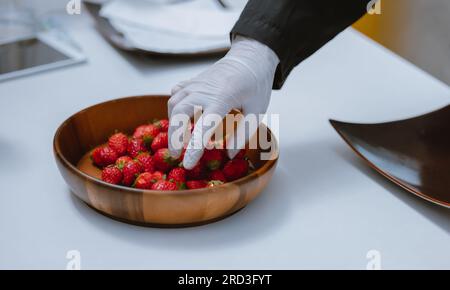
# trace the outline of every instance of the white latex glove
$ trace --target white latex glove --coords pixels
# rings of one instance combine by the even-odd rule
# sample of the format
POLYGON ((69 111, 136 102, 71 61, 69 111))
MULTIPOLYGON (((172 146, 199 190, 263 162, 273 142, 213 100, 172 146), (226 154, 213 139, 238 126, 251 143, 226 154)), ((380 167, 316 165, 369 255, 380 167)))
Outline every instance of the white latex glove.
MULTIPOLYGON (((203 155, 204 145, 212 137, 212 130, 200 124, 208 124, 206 120, 209 114, 217 114, 223 117, 234 108, 241 110, 243 114, 261 114, 265 113, 269 104, 275 72, 279 61, 277 55, 267 46, 255 40, 240 36, 236 36, 232 43, 231 49, 224 57, 198 76, 185 82, 181 82, 172 89, 172 96, 168 103, 168 109, 170 121, 169 132, 169 148, 171 156, 179 158, 182 148, 175 146, 176 142, 171 142, 171 137, 180 140, 180 134, 173 135, 174 132, 180 132, 180 123, 175 121, 173 117, 178 114, 185 114, 192 118, 195 106, 202 106, 203 113, 196 123, 184 156, 183 164, 186 169, 190 169, 194 167, 203 155)), ((237 144, 236 148, 228 149, 228 154, 231 159, 243 148, 248 140, 255 132, 241 135, 236 133, 228 139, 228 144, 237 144), (234 140, 238 136, 245 136, 245 140, 234 140)), ((241 121, 237 127, 237 132, 245 129, 245 125, 241 121)), ((186 130, 187 124, 182 128, 186 130)))

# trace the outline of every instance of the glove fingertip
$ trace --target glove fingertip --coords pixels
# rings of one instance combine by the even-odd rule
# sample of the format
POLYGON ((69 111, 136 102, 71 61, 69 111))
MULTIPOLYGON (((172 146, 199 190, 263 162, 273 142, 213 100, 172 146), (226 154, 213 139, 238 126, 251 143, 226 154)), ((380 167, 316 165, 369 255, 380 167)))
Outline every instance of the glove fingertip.
POLYGON ((189 158, 188 158, 185 156, 182 162, 184 168, 188 170, 190 170, 194 168, 195 167, 195 163, 189 158))
POLYGON ((181 155, 181 150, 174 149, 169 147, 169 151, 170 157, 175 158, 175 159, 180 157, 181 155))

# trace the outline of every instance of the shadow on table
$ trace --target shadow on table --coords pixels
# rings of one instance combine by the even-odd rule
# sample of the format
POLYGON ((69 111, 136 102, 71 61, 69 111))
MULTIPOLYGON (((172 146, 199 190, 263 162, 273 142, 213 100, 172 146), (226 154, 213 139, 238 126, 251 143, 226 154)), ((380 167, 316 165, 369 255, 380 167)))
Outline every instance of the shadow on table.
POLYGON ((106 232, 115 238, 138 244, 144 247, 181 248, 185 249, 194 248, 212 248, 229 247, 236 243, 240 244, 257 240, 262 239, 275 233, 283 224, 290 210, 290 204, 288 193, 284 193, 277 190, 284 181, 282 175, 275 173, 272 180, 268 186, 259 197, 242 210, 229 217, 214 223, 195 227, 181 228, 176 229, 172 228, 158 228, 142 227, 124 223, 111 219, 100 214, 90 208, 71 193, 71 199, 75 207, 84 219, 98 230, 106 232))
MULTIPOLYGON (((96 212, 72 195, 72 200, 80 215, 99 230, 106 232, 114 237, 145 246, 157 246, 163 248, 212 248, 229 247, 235 244, 251 243, 256 240, 260 240, 275 234, 289 223, 296 223, 291 220, 293 210, 297 211, 322 203, 330 195, 336 196, 335 192, 323 192, 316 194, 324 180, 331 174, 346 174, 339 168, 329 165, 330 156, 322 153, 325 151, 332 155, 326 142, 319 140, 312 143, 289 144, 281 148, 280 159, 272 180, 259 197, 239 212, 223 220, 210 224, 196 227, 176 229, 149 228, 126 224, 108 218, 96 212)), ((301 227, 295 230, 302 231, 301 227)))
POLYGON ((136 69, 136 71, 143 75, 147 75, 156 73, 160 73, 166 71, 171 71, 185 67, 190 67, 194 65, 200 65, 210 63, 219 59, 219 56, 188 57, 154 56, 142 54, 138 54, 122 51, 116 48, 115 49, 120 56, 136 69))
POLYGON ((409 206, 413 208, 422 215, 447 232, 450 233, 450 210, 443 207, 424 200, 405 190, 396 185, 372 169, 362 160, 349 150, 341 147, 336 148, 336 152, 347 162, 369 177, 383 187, 397 198, 409 206))
POLYGON ((291 199, 296 210, 308 209, 313 206, 322 205, 331 207, 335 206, 329 201, 336 198, 340 195, 346 194, 345 191, 333 191, 328 189, 336 186, 336 180, 344 179, 347 172, 342 170, 342 165, 336 162, 329 162, 335 157, 335 153, 330 149, 330 145, 327 139, 318 139, 318 140, 287 144, 280 148, 280 162, 284 171, 289 173, 289 177, 287 183, 283 186, 287 187, 290 186, 297 190, 297 194, 291 199))
POLYGON ((0 175, 2 175, 2 172, 11 172, 15 170, 20 170, 22 164, 27 164, 28 153, 23 153, 28 151, 24 148, 20 148, 23 146, 19 144, 14 144, 5 139, 0 138, 0 157, 2 161, 0 164, 0 175))

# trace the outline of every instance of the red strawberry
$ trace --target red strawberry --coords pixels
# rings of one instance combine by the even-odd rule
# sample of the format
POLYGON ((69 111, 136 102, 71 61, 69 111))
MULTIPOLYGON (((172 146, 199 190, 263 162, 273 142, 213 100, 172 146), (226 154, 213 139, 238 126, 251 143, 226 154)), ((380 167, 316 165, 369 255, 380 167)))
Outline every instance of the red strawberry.
POLYGON ((189 170, 187 170, 187 178, 191 180, 195 180, 202 179, 205 177, 205 168, 204 164, 201 159, 200 162, 193 168, 189 170))
POLYGON ((102 170, 102 172, 101 179, 106 182, 108 183, 115 184, 120 184, 122 181, 123 176, 122 173, 119 168, 118 168, 114 165, 110 165, 106 167, 102 170))
POLYGON ((206 187, 208 185, 206 181, 204 180, 191 180, 186 182, 186 185, 188 189, 198 189, 206 187))
POLYGON ((127 156, 123 156, 121 157, 120 157, 116 160, 115 165, 121 170, 123 169, 124 165, 128 162, 134 160, 131 157, 127 156))
POLYGON ((151 124, 146 124, 148 125, 142 125, 136 128, 133 134, 134 139, 135 138, 142 139, 147 147, 148 146, 152 143, 152 142, 154 138, 158 135, 160 131, 159 130, 155 125, 151 124))
POLYGON ((156 169, 161 171, 166 172, 175 167, 178 163, 178 159, 175 159, 171 157, 168 149, 167 148, 163 148, 156 151, 153 157, 155 164, 156 169))
POLYGON ((119 157, 117 153, 109 147, 107 146, 101 146, 94 149, 94 150, 91 155, 91 159, 93 160, 94 164, 100 167, 105 167, 109 165, 114 164, 118 157, 119 157))
POLYGON ((235 159, 244 159, 246 157, 246 153, 247 153, 246 149, 241 149, 243 150, 240 150, 238 154, 233 158, 235 159))
POLYGON ((152 143, 151 144, 151 148, 153 152, 155 152, 160 149, 163 148, 168 148, 168 133, 166 132, 161 132, 154 138, 152 143))
POLYGON ((153 171, 152 178, 152 182, 154 183, 161 180, 165 180, 165 174, 159 171, 155 171, 154 173, 153 171))
POLYGON ((141 173, 136 179, 133 185, 133 187, 141 189, 151 189, 152 185, 153 185, 152 178, 152 173, 148 172, 143 172, 145 173, 141 173))
POLYGON ((224 183, 226 182, 226 178, 223 172, 219 170, 214 170, 216 171, 212 171, 209 175, 209 179, 212 181, 220 181, 224 183))
POLYGON ((126 154, 127 152, 128 142, 128 138, 125 134, 121 133, 116 133, 109 138, 108 143, 109 147, 118 153, 118 155, 122 156, 126 154))
POLYGON ((153 122, 153 126, 154 125, 158 128, 159 128, 161 132, 167 132, 169 127, 169 121, 166 119, 161 119, 161 120, 153 122))
POLYGON ((186 152, 186 148, 183 148, 180 155, 179 159, 181 162, 184 158, 185 152, 186 152))
POLYGON ((129 155, 133 158, 135 158, 139 153, 148 151, 142 139, 134 138, 132 138, 129 142, 127 150, 129 155))
POLYGON ((154 190, 170 191, 177 190, 177 187, 175 183, 168 181, 164 180, 160 180, 158 181, 152 185, 151 189, 154 190))
POLYGON ((169 173, 167 179, 172 182, 173 182, 177 185, 178 189, 183 189, 185 188, 186 176, 186 171, 184 168, 179 167, 172 169, 169 173))
POLYGON ((123 175, 123 182, 122 180, 123 185, 130 186, 133 184, 137 176, 142 172, 142 168, 138 162, 134 160, 127 162, 124 166, 122 171, 123 175))
POLYGON ((202 159, 206 167, 211 170, 215 170, 219 169, 222 165, 223 159, 223 154, 222 150, 216 149, 215 148, 210 150, 205 150, 202 159))
POLYGON ((229 161, 224 165, 223 172, 225 176, 228 181, 232 181, 240 178, 244 176, 248 173, 249 167, 248 161, 244 159, 234 159, 229 161))
POLYGON ((185 169, 181 167, 178 167, 171 170, 168 175, 168 180, 172 179, 176 181, 178 181, 185 182, 186 180, 186 169, 185 169))
POLYGON ((144 153, 140 153, 136 158, 136 159, 142 167, 143 171, 145 172, 149 172, 151 173, 155 171, 155 164, 152 156, 147 152, 142 152, 144 153))

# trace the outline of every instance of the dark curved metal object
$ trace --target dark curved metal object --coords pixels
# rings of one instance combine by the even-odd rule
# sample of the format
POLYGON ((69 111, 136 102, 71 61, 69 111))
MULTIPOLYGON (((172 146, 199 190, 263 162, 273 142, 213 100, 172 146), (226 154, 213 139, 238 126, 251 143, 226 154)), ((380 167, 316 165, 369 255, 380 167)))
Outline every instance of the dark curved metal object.
POLYGON ((408 191, 429 201, 445 207, 450 208, 450 105, 436 111, 413 118, 397 121, 373 124, 361 124, 347 123, 334 120, 330 120, 331 124, 352 149, 374 169, 387 178, 408 191))

